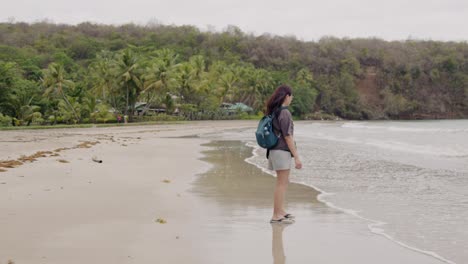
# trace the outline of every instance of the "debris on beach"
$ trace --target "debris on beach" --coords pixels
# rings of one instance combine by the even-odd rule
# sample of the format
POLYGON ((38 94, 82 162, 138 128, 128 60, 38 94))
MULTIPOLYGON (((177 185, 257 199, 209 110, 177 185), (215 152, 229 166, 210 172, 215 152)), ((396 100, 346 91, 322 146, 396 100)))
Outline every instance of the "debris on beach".
POLYGON ((59 148, 53 151, 58 152, 60 152, 64 150, 68 150, 71 148, 59 148))
POLYGON ((4 161, 0 161, 0 168, 14 168, 23 164, 24 163, 17 160, 6 160, 4 161))
MULTIPOLYGON (((39 158, 61 156, 57 153, 66 150, 81 148, 90 148, 95 145, 101 143, 98 141, 93 142, 89 141, 85 141, 71 148, 59 148, 52 151, 38 151, 30 156, 23 155, 19 158, 15 160, 0 160, 0 172, 5 172, 10 168, 15 168, 22 165, 27 162, 35 162, 39 158)), ((64 163, 70 163, 65 160, 58 160, 59 162, 64 163)), ((102 163, 102 160, 97 160, 98 163, 102 163)))
POLYGON ((1 182, 0 184, 6 184, 6 182, 1 182))
POLYGON ((161 218, 159 218, 154 221, 161 224, 166 224, 167 222, 167 221, 161 218))
POLYGON ((166 183, 170 183, 171 181, 167 179, 164 179, 163 182, 166 183))
POLYGON ((47 157, 55 153, 51 152, 52 151, 39 151, 34 154, 29 156, 26 156, 24 155, 19 158, 18 161, 25 162, 32 162, 37 161, 38 157, 39 158, 47 157))
POLYGON ((97 141, 93 141, 95 142, 88 141, 84 141, 86 142, 83 142, 76 146, 75 148, 90 148, 95 145, 101 142, 97 141))
POLYGON ((8 260, 7 264, 15 264, 13 260, 9 259, 11 260, 8 260))
POLYGON ((127 144, 121 144, 121 146, 127 146, 127 144))
POLYGON ((100 163, 104 162, 102 160, 95 156, 93 156, 92 159, 94 162, 100 163))
POLYGON ((56 161, 59 161, 57 162, 64 163, 69 163, 69 161, 62 159, 60 159, 56 161))

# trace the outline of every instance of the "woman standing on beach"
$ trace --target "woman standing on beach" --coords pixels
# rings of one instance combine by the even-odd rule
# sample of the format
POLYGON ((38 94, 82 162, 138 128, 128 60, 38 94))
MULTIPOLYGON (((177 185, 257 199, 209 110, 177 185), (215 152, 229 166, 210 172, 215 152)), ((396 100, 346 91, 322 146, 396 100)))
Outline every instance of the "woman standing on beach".
POLYGON ((295 142, 293 137, 294 127, 291 112, 287 109, 293 98, 292 90, 289 86, 281 85, 275 91, 269 99, 266 106, 268 115, 274 114, 273 124, 274 132, 280 136, 277 145, 267 152, 268 164, 269 170, 275 170, 277 177, 274 195, 274 208, 271 223, 294 223, 294 216, 286 212, 284 208, 284 199, 289 179, 291 164, 291 158, 294 157, 295 165, 295 169, 302 169, 302 164, 296 149, 295 142))

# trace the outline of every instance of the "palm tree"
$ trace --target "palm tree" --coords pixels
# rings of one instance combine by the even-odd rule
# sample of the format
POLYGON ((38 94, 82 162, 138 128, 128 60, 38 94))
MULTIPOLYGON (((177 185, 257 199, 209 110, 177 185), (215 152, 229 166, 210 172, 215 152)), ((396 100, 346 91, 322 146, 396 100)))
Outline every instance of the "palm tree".
POLYGON ((151 102, 153 101, 155 97, 160 96, 160 98, 165 99, 170 91, 177 85, 178 73, 178 68, 182 66, 176 63, 178 55, 167 49, 159 50, 154 54, 158 56, 148 63, 151 65, 145 69, 147 73, 143 76, 144 80, 144 86, 143 93, 152 93, 152 97, 148 97, 147 107, 149 107, 151 102))
POLYGON ((100 95, 103 100, 107 100, 108 94, 112 93, 115 87, 116 73, 115 64, 113 60, 112 55, 107 52, 103 52, 97 55, 96 61, 90 65, 89 69, 92 76, 93 81, 93 85, 92 89, 96 95, 100 95))
POLYGON ((74 82, 70 80, 65 79, 65 75, 66 73, 62 65, 55 63, 51 63, 48 68, 44 73, 44 78, 42 81, 42 83, 45 88, 44 95, 47 96, 56 95, 54 96, 59 96, 65 101, 67 105, 72 111, 76 121, 80 120, 79 116, 74 108, 71 104, 66 95, 64 89, 69 89, 74 86, 74 82))
POLYGON ((193 73, 193 68, 191 64, 189 63, 182 63, 178 69, 178 73, 176 78, 177 82, 178 90, 179 95, 180 95, 185 103, 193 103, 196 93, 193 85, 194 77, 192 73, 193 73))
POLYGON ((226 69, 226 70, 219 78, 218 94, 220 99, 220 103, 224 102, 228 96, 231 102, 232 102, 235 85, 239 78, 231 69, 226 69))
POLYGON ((203 80, 206 78, 205 66, 205 62, 203 56, 199 55, 191 57, 188 62, 181 63, 177 69, 178 69, 176 77, 178 85, 179 90, 178 91, 186 103, 195 104, 199 104, 201 99, 201 95, 208 92, 206 89, 206 81, 203 80))
POLYGON ((34 115, 40 114, 40 107, 32 104, 35 96, 28 93, 28 91, 17 89, 13 93, 9 95, 8 100, 6 105, 12 110, 14 114, 13 116, 19 120, 19 124, 24 124, 22 123, 27 122, 28 127, 33 120, 34 115))
POLYGON ((138 70, 138 58, 130 49, 126 49, 119 57, 117 64, 118 64, 118 79, 122 85, 123 90, 124 89, 126 101, 125 114, 129 116, 130 121, 134 120, 133 119, 133 115, 136 101, 140 93, 143 88, 143 84, 140 78, 138 70))
POLYGON ((173 75, 174 71, 174 65, 167 65, 163 60, 157 59, 152 62, 151 66, 146 69, 147 74, 144 75, 145 83, 145 92, 148 90, 154 90, 160 92, 167 92, 171 86, 174 81, 173 75))
POLYGON ((179 55, 175 53, 171 50, 167 49, 162 49, 154 52, 156 58, 157 58, 162 61, 165 66, 170 68, 171 67, 177 64, 178 56, 179 55))
POLYGON ((189 62, 192 67, 192 73, 194 77, 198 80, 200 80, 205 70, 205 61, 203 56, 201 55, 195 55, 197 56, 192 56, 189 60, 189 62))

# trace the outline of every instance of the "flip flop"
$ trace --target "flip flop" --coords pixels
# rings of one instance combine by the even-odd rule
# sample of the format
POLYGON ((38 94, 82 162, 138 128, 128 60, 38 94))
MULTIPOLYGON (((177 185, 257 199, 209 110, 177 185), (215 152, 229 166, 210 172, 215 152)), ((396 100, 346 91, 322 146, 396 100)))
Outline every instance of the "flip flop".
POLYGON ((290 224, 294 223, 294 220, 283 217, 283 218, 276 220, 272 219, 271 218, 270 223, 275 223, 290 224))
POLYGON ((291 219, 295 219, 295 216, 291 214, 287 213, 289 214, 284 215, 284 218, 291 219))

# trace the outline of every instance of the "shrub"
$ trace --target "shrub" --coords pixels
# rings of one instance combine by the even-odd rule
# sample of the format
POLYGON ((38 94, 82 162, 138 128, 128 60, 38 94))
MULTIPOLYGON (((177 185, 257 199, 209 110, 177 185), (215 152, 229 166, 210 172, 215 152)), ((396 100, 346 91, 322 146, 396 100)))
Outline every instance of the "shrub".
POLYGON ((0 126, 10 126, 12 125, 12 121, 11 117, 7 116, 8 115, 4 116, 1 112, 0 114, 0 126))
POLYGON ((135 117, 136 120, 142 122, 161 121, 182 121, 186 119, 182 116, 176 116, 165 114, 157 114, 155 115, 147 116, 135 117))

